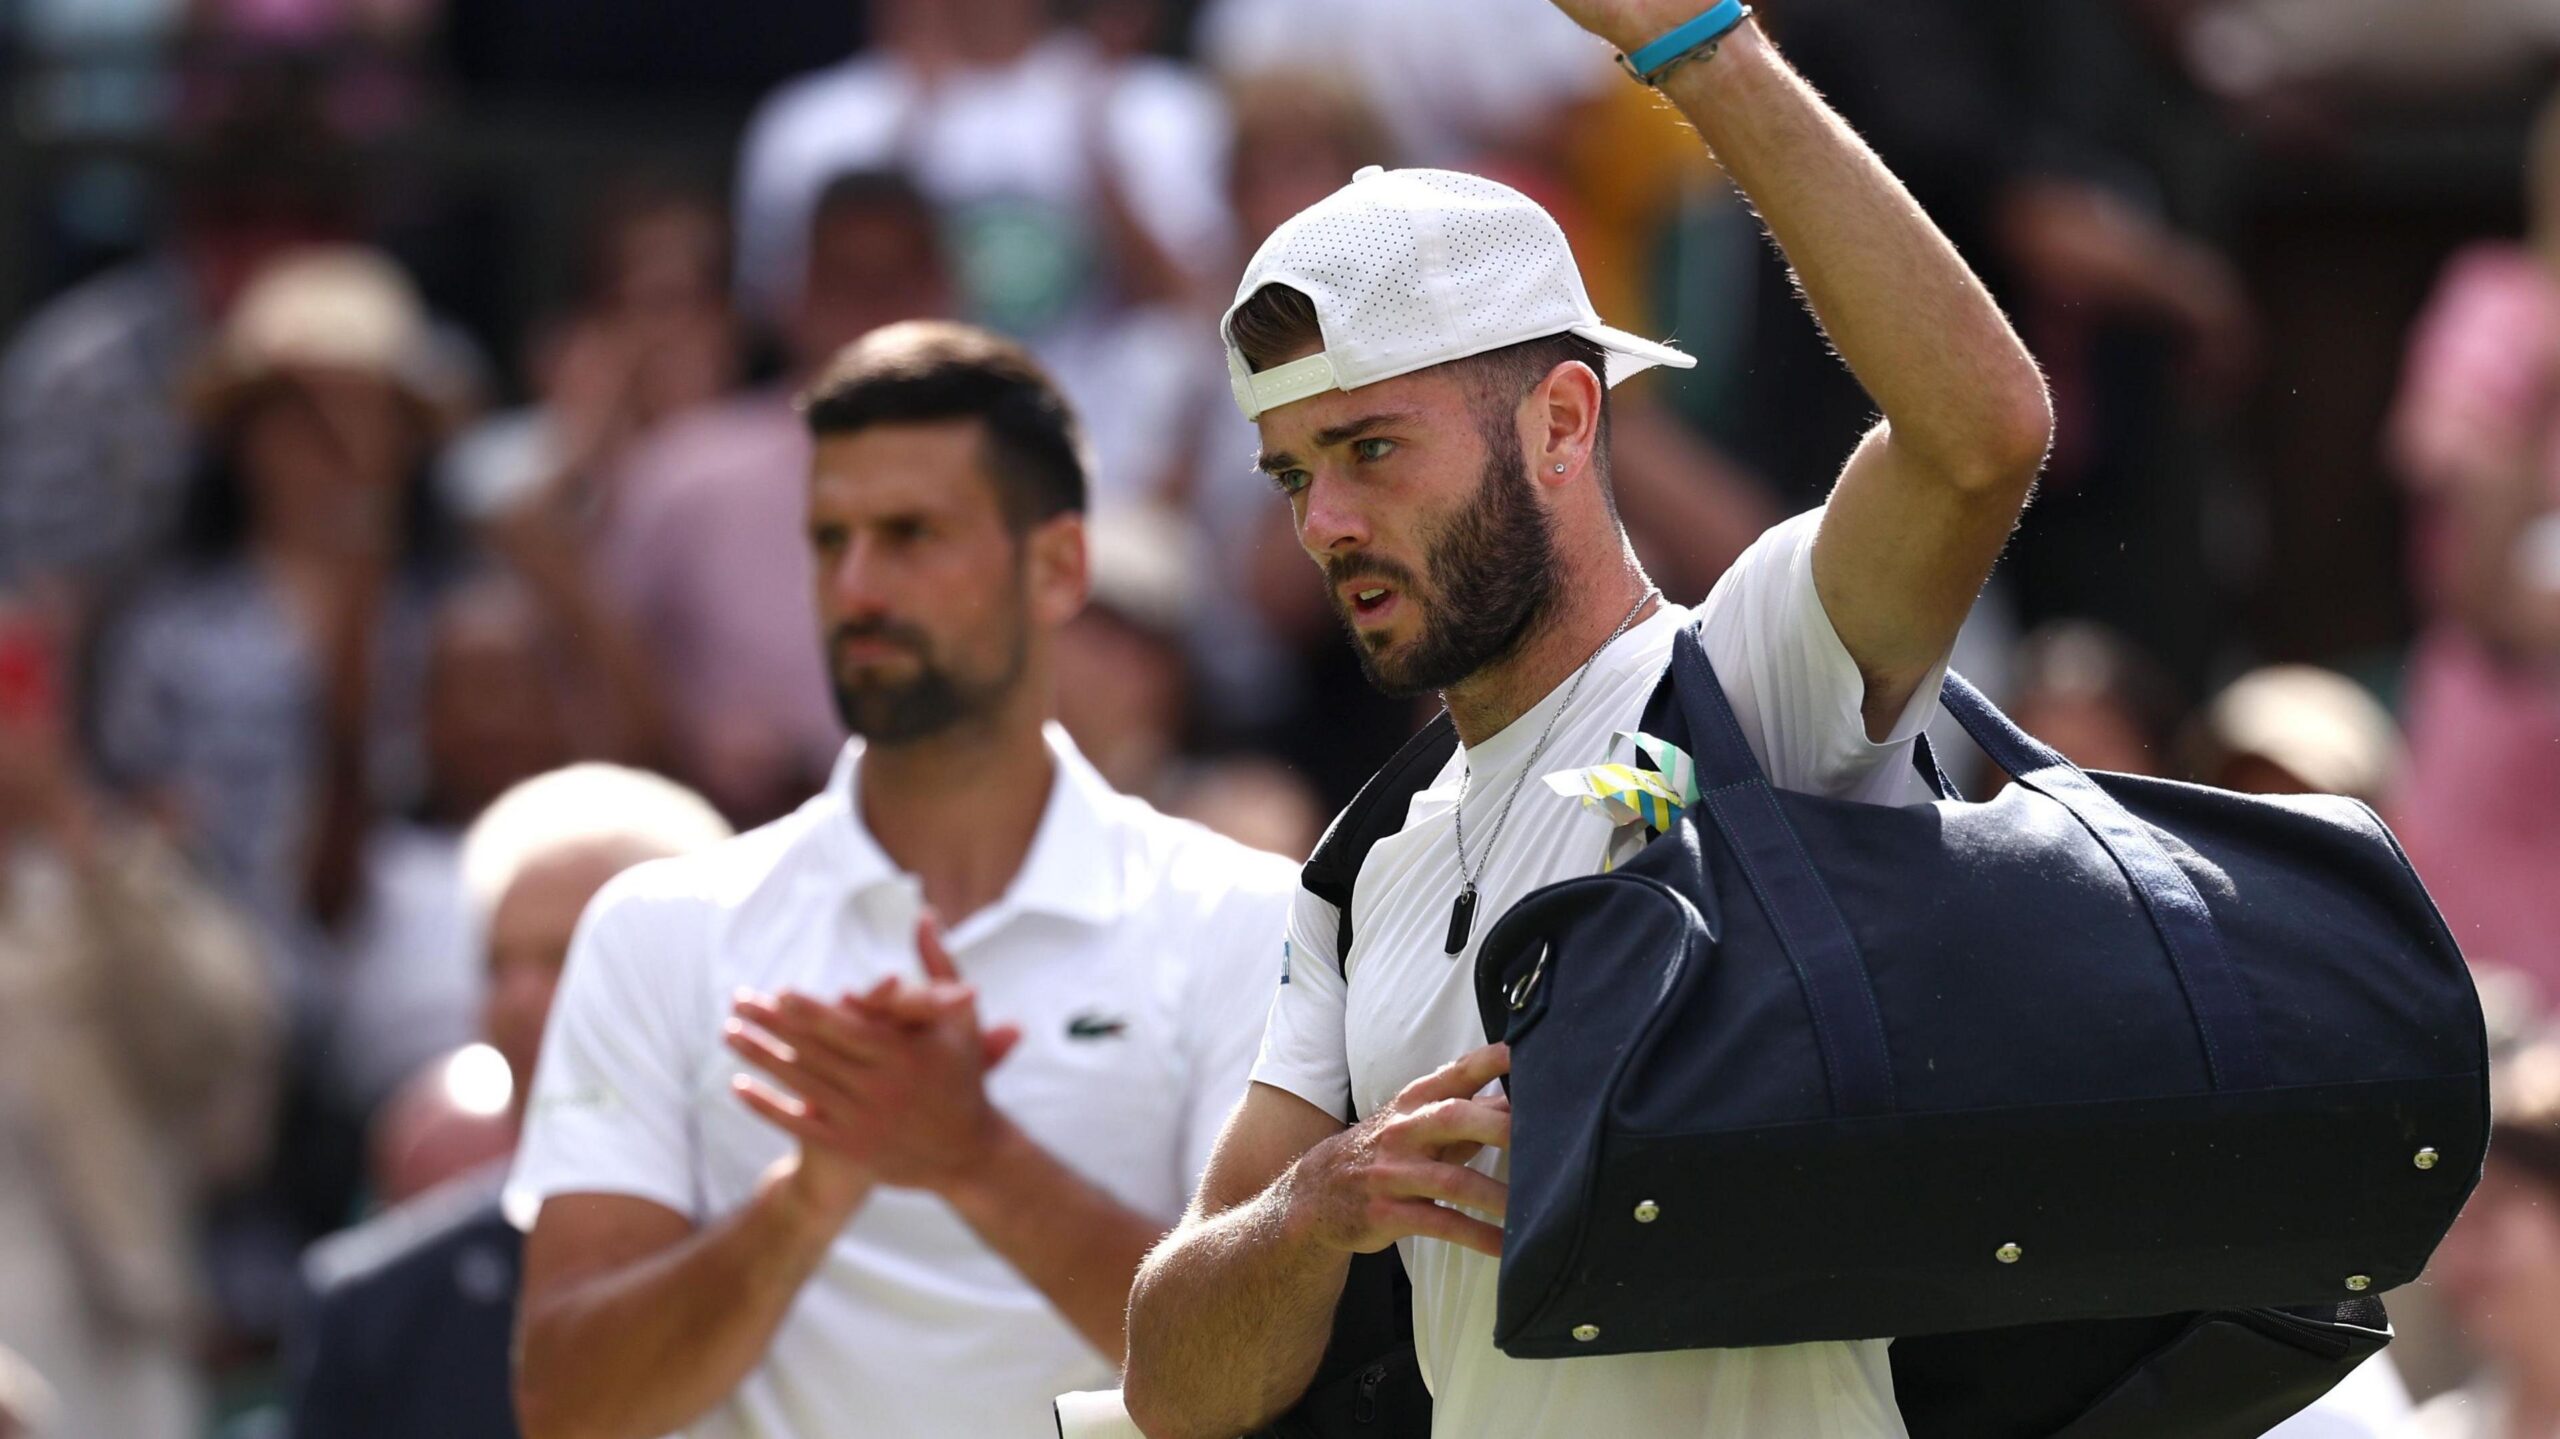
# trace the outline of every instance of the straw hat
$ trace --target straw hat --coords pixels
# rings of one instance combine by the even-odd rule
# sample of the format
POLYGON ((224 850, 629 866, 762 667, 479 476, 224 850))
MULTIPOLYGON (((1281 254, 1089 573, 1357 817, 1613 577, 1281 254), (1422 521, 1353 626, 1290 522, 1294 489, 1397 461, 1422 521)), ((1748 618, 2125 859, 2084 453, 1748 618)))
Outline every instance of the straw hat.
POLYGON ((2389 791, 2401 762, 2401 741, 2391 716, 2362 686, 2334 672, 2303 665, 2280 665, 2257 670, 2236 681, 2213 700, 2205 713, 2206 738, 2215 766, 2231 757, 2253 755, 2277 764, 2319 792, 2347 795, 2378 803, 2389 791))
POLYGON ((373 377, 393 386, 417 405, 433 430, 446 433, 466 416, 474 397, 473 369, 452 343, 436 334, 414 285, 395 262, 377 250, 355 245, 295 250, 269 263, 243 288, 189 386, 189 405, 199 422, 217 426, 234 418, 242 404, 275 383, 309 372, 373 377))

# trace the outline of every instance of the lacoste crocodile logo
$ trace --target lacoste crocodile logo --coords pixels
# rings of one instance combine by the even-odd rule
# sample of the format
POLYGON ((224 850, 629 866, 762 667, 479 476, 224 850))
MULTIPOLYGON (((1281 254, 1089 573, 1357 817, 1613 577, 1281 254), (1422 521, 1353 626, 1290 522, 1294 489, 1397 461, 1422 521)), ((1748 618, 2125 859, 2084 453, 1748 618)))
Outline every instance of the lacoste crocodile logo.
POLYGON ((1108 1016, 1092 1011, 1086 1011, 1073 1016, 1067 1023, 1066 1031, 1068 1038, 1087 1041, 1121 1037, 1127 1032, 1128 1024, 1124 1018, 1108 1016))

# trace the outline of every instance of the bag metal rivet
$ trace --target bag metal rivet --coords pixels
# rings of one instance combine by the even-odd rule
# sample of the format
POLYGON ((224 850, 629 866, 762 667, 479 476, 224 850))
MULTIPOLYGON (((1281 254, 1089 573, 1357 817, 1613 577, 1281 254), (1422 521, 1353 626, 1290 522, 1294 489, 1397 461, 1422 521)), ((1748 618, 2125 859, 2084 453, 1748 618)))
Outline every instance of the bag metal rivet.
POLYGON ((1635 1221, 1641 1224, 1649 1224, 1655 1222, 1660 1216, 1660 1208, 1654 1201, 1646 1200, 1638 1203, 1634 1208, 1633 1215, 1635 1221))
POLYGON ((1590 1342, 1596 1340, 1601 1332, 1598 1326, 1586 1323, 1574 1327, 1571 1332, 1574 1339, 1581 1342, 1590 1342))
POLYGON ((2015 1264, 2022 1258, 2023 1252, 2020 1246, 2014 1243, 2005 1243, 1995 1251, 1995 1257, 2001 1264, 2015 1264))
POLYGON ((2424 1147, 2417 1151, 2412 1161, 2416 1168, 2423 1171, 2433 1169, 2440 1160, 2439 1152, 2434 1147, 2424 1147))
POLYGON ((2345 1282, 2345 1287, 2352 1292, 2362 1292, 2368 1289, 2372 1282, 2369 1276, 2359 1274, 2348 1276, 2345 1282))

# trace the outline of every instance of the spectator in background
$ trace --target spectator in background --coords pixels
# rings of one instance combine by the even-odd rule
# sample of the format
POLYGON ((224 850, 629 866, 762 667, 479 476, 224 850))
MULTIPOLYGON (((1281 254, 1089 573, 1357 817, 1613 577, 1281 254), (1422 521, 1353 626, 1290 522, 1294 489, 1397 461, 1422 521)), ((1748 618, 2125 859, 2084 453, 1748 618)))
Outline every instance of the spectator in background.
POLYGON ((263 1109, 277 1028, 276 1008, 253 933, 151 829, 119 815, 85 780, 68 731, 55 632, 19 603, 0 603, 0 1153, 0 1345, 19 1352, 56 1394, 58 1425, 38 1432, 123 1439, 195 1439, 205 1399, 193 1355, 203 1321, 195 1240, 202 1194, 254 1165, 265 1141, 263 1109))
POLYGON ((482 965, 462 871, 465 828, 509 787, 596 749, 582 744, 572 697, 581 655, 522 582, 502 570, 464 581, 438 601, 431 627, 423 709, 424 791, 412 810, 378 817, 364 839, 365 888, 347 929, 324 1057, 328 1085, 338 1106, 349 1114, 370 1114, 403 1079, 476 1033, 482 965))
POLYGON ((810 222, 826 182, 849 169, 905 171, 939 211, 951 253, 960 313, 1029 342, 1083 416, 1095 454, 1098 509, 1138 496, 1161 463, 1163 441, 1187 392, 1182 307, 1196 286, 1224 283, 1230 227, 1220 187, 1228 124, 1217 93, 1178 64, 1125 49, 1146 22, 1127 18, 1128 0, 1101 8, 1106 37, 1055 21, 1049 0, 880 0, 871 7, 875 45, 853 59, 786 84, 765 102, 749 130, 739 164, 740 287, 759 316, 785 316, 803 279, 810 222))
MULTIPOLYGON (((1414 164, 1446 168, 1469 164, 1488 152, 1538 140, 1537 130, 1557 111, 1592 97, 1617 77, 1605 53, 1581 43, 1581 32, 1544 0, 1409 0, 1386 6, 1371 0, 1210 0, 1200 8, 1195 40, 1203 61, 1228 78, 1279 72, 1324 77, 1327 83, 1346 86, 1380 120, 1395 150, 1414 164), (1414 65, 1413 57, 1428 54, 1431 65, 1414 65)), ((1347 172, 1331 177, 1334 187, 1344 182, 1347 172)))
MULTIPOLYGON (((296 1439, 503 1439, 514 1434, 509 1360, 522 1238, 498 1207, 502 1163, 450 1178, 436 1189, 313 1248, 304 1264, 312 1299, 294 1349, 292 1423, 296 1439)), ((700 850, 728 836, 729 828, 701 798, 661 777, 608 765, 583 764, 524 781, 490 804, 463 841, 462 867, 486 971, 480 1029, 508 1081, 495 1093, 507 1134, 519 1127, 549 1009, 581 913, 608 878, 641 861, 700 850)), ((432 1077, 442 1085, 451 1069, 438 1064, 432 1077)))
POLYGON ((1095 516, 1087 527, 1092 593, 1085 609, 1058 633, 1059 671, 1074 678, 1058 694, 1058 719, 1109 785, 1254 847, 1302 860, 1311 850, 1325 820, 1311 788, 1283 766, 1255 760, 1198 754, 1194 702, 1198 689, 1185 651, 1185 632, 1199 603, 1201 565, 1180 517, 1157 509, 1126 509, 1095 516))
POLYGON ((378 252, 345 248, 292 252, 250 281, 200 372, 194 407, 209 447, 190 499, 183 552, 147 582, 106 639, 96 675, 95 720, 104 770, 177 827, 260 926, 292 1027, 275 1166, 252 1195, 225 1209, 214 1244, 218 1293, 236 1333, 263 1340, 282 1322, 293 1257, 307 1240, 342 1225, 360 1187, 362 1113, 330 1086, 327 1042, 338 1018, 345 941, 364 910, 367 838, 382 815, 404 809, 418 796, 421 714, 433 595, 444 579, 446 531, 424 478, 430 451, 462 404, 459 376, 441 357, 407 277, 378 252))
POLYGON ((2546 1439, 2560 1432, 2560 1042, 2548 1037, 2513 1054, 2494 1069, 2493 1127, 2487 1162, 2479 1187, 2429 1265, 2428 1279, 2450 1303, 2458 1324, 2482 1355, 2482 1368, 2467 1385, 2426 1402, 2401 1439, 2546 1439))
POLYGON ((608 182, 585 224, 570 305, 536 325, 526 361, 537 395, 535 403, 484 420, 458 437, 439 467, 439 480, 457 513, 505 532, 515 520, 549 520, 577 536, 611 503, 604 483, 633 446, 660 423, 730 393, 741 375, 742 342, 728 297, 728 227, 720 202, 701 190, 641 175, 608 182))
MULTIPOLYGON (((609 593, 644 642, 667 700, 677 769, 742 823, 779 815, 818 789, 844 737, 829 698, 817 633, 805 532, 806 477, 811 441, 785 387, 748 392, 669 420, 653 430, 606 485, 613 499, 599 538, 598 561, 609 593)), ((895 172, 858 172, 830 183, 815 212, 805 273, 786 326, 790 381, 804 381, 846 344, 892 320, 948 313, 952 288, 934 214, 916 186, 895 172)))
POLYGON ((529 1433, 643 1439, 676 1430, 712 1436, 989 1436, 1048 1432, 1053 1396, 1108 1381, 1121 1347, 1128 1274, 1189 1195, 1256 1045, 1292 869, 1113 792, 1048 719, 1063 675, 1054 639, 1087 597, 1083 461, 1070 413, 1022 348, 973 327, 918 322, 874 333, 843 354, 810 391, 806 537, 826 625, 799 633, 824 654, 853 742, 826 790, 789 817, 709 852, 636 870, 598 898, 568 963, 509 1196, 529 1210, 519 1404, 529 1433), (719 1084, 740 1061, 769 1078, 719 1084))
POLYGON ((2403 765, 2400 737, 2388 711, 2360 684, 2333 672, 2306 665, 2279 665, 2247 673, 2216 695, 2198 715, 2188 759, 2189 772, 2202 783, 2243 793, 2268 795, 2335 794, 2357 799, 2378 809, 2390 803, 2403 765))
POLYGON ((148 583, 112 635, 99 679, 99 731, 105 764, 118 781, 147 793, 209 851, 222 878, 305 966, 293 977, 298 1013, 313 1014, 321 998, 314 951, 352 911, 364 834, 374 816, 414 795, 428 617, 443 534, 421 475, 435 441, 466 401, 461 378, 442 362, 408 278, 378 252, 347 248, 293 252, 251 281, 201 369, 195 407, 211 450, 190 499, 185 555, 148 583))
POLYGON ((280 113, 248 112, 216 126, 181 160, 173 234, 165 247, 66 290, 31 317, 0 359, 0 582, 62 581, 90 600, 156 555, 178 526, 192 450, 180 397, 183 378, 246 281, 286 249, 340 238, 351 230, 353 208, 347 172, 316 120, 280 100, 280 113))
POLYGON ((2549 1001, 2560 993, 2560 821, 2560 101, 2545 111, 2531 154, 2532 233, 2526 243, 2482 242, 2454 256, 2411 341, 2389 437, 2396 463, 2413 492, 2416 583, 2426 623, 2411 662, 2404 708, 2410 732, 2410 778, 2395 812, 2408 849, 2469 955, 2531 973, 2549 1001))
POLYGON ((2062 621, 2042 626, 2019 642, 2008 714, 2021 726, 2083 768, 2133 775, 2158 776, 2169 772, 2183 716, 2174 685, 2158 665, 2117 633, 2091 622, 2062 621))

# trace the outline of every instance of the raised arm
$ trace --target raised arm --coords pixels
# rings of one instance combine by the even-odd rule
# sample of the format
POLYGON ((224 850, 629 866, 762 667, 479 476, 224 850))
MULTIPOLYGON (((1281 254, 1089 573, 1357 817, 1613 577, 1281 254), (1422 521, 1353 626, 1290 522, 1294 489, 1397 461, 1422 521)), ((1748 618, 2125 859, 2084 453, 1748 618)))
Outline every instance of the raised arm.
POLYGON ((1417 1081, 1391 1105, 1351 1128, 1287 1091, 1255 1083, 1224 1131, 1189 1217, 1144 1261, 1131 1296, 1124 1399, 1131 1417, 1151 1439, 1228 1439, 1268 1423, 1295 1403, 1317 1371, 1353 1253, 1377 1252, 1403 1236, 1426 1235, 1498 1255, 1501 1231, 1450 1206, 1463 1204, 1500 1217, 1505 1187, 1464 1165, 1477 1150, 1508 1143, 1508 1105, 1474 1096, 1508 1068, 1508 1049, 1491 1045, 1417 1081))
MULTIPOLYGON (((1849 460, 1834 492, 1814 554, 1814 580, 1834 627, 1866 680, 1864 711, 1871 734, 1885 733, 1950 646, 2016 521, 2051 441, 2052 411, 2039 370, 1979 279, 1878 157, 1792 69, 1753 23, 1729 35, 1718 54, 1672 69, 1664 87, 1757 210, 1789 262, 1815 317, 1885 417, 1849 460)), ((1583 26, 1630 53, 1706 10, 1706 0, 1556 0, 1583 26)))

